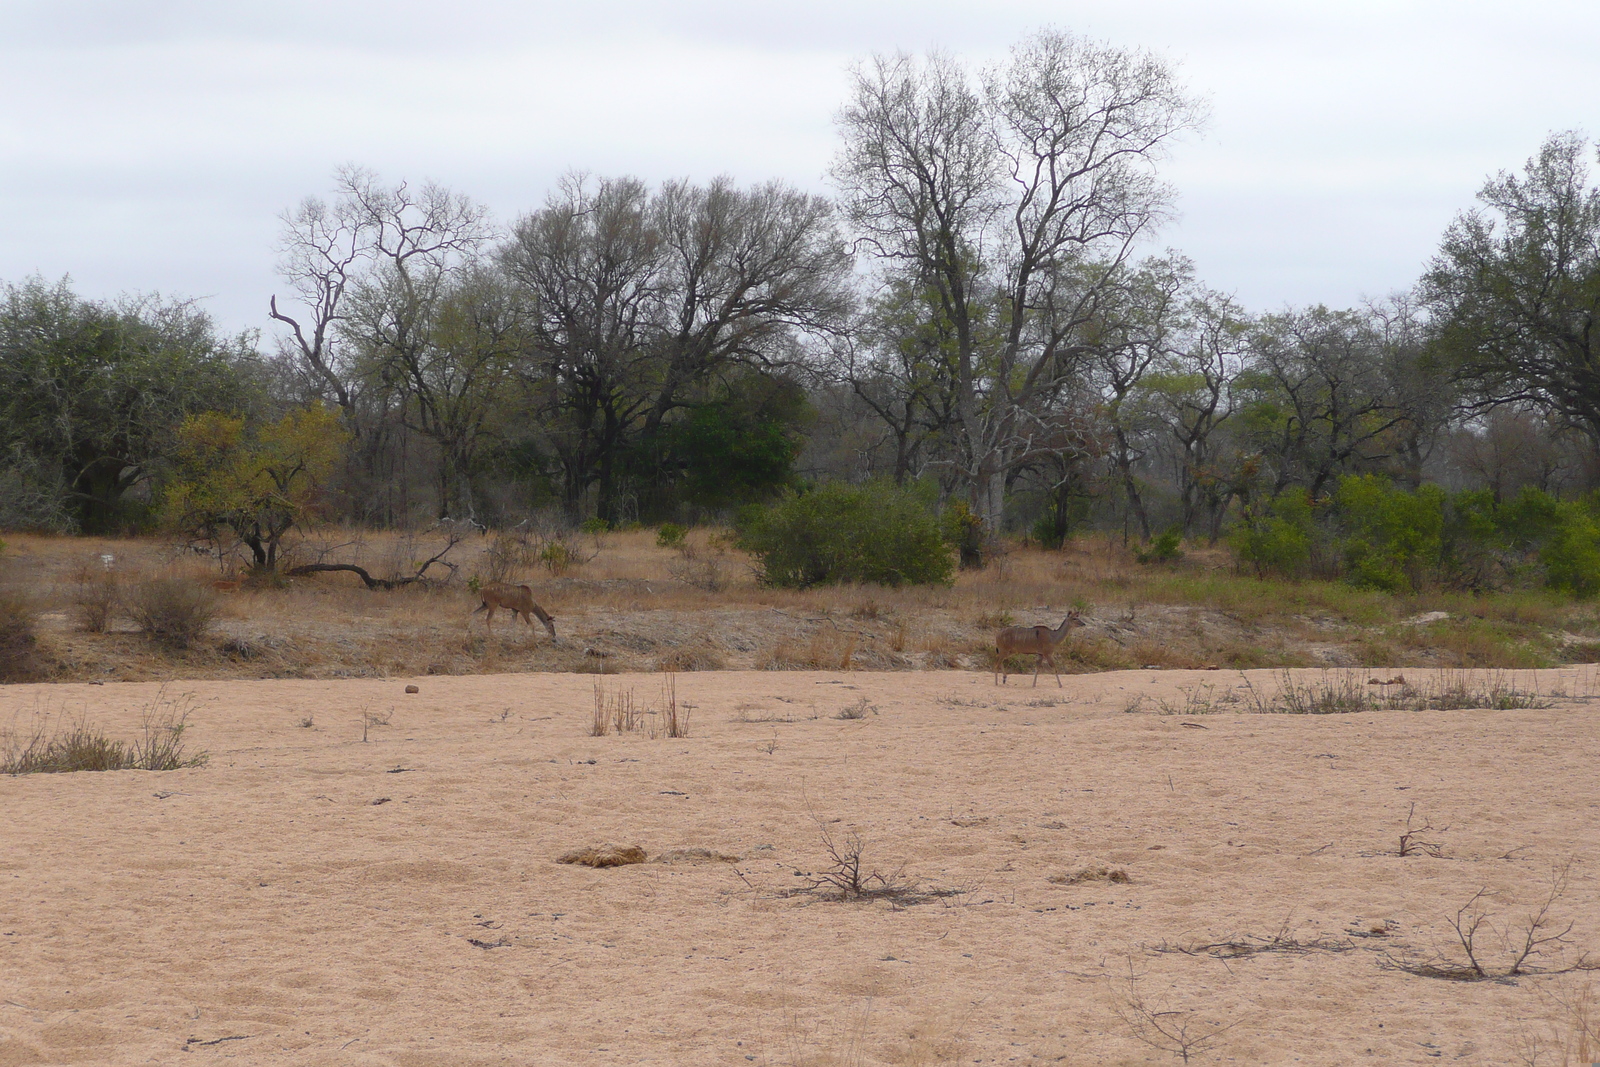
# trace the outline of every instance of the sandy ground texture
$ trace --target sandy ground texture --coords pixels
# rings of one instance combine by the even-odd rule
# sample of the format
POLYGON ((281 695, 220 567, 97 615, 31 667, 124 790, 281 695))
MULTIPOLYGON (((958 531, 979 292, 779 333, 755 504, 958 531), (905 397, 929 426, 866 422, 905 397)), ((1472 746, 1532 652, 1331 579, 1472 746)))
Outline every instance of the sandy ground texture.
POLYGON ((1585 948, 1600 956, 1596 685, 1594 667, 1500 678, 1552 696, 1543 709, 1373 712, 1318 716, 1241 712, 1282 679, 1269 672, 1126 671, 996 687, 986 673, 712 672, 676 676, 676 699, 690 736, 663 738, 663 676, 525 674, 408 679, 25 686, 0 688, 0 726, 55 714, 131 737, 150 708, 189 710, 187 744, 211 756, 196 770, 33 775, 0 779, 0 1064, 505 1064, 822 1065, 1180 1063, 1175 1044, 1151 1027, 1185 1030, 1194 1063, 1562 1063, 1591 973, 1570 970, 1585 948), (1544 973, 1462 983, 1425 972, 1465 962, 1452 923, 1481 916, 1474 949, 1491 975, 1507 971, 1526 935, 1565 934, 1523 963, 1544 973), (603 870, 554 862, 561 853, 605 843, 642 846, 651 861, 603 870), (871 895, 832 900, 828 845, 859 854, 871 895), (643 730, 591 737, 597 682, 609 710, 634 702, 643 730), (1437 854, 1395 854, 1408 819, 1437 854), (1552 864, 1568 871, 1552 900, 1552 864))

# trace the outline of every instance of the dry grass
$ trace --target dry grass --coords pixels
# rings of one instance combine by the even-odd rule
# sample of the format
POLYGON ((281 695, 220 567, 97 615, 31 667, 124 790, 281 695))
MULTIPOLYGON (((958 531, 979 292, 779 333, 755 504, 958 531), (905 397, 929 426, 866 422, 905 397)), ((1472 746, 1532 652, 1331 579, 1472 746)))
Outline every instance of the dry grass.
POLYGON ((39 610, 38 598, 25 588, 11 584, 0 584, 0 683, 32 680, 43 673, 37 635, 39 610))
POLYGON ((143 715, 142 736, 129 742, 107 737, 81 716, 70 720, 63 716, 37 712, 27 729, 6 728, 0 731, 0 774, 63 773, 67 772, 130 770, 166 771, 203 766, 209 757, 204 753, 187 753, 182 739, 191 709, 187 701, 169 702, 159 696, 143 715))
MULTIPOLYGON (((1143 568, 1119 545, 1089 538, 1058 552, 1015 548, 1000 568, 959 574, 953 587, 884 589, 848 586, 796 591, 762 588, 745 556, 706 530, 690 530, 684 544, 695 559, 717 559, 716 582, 685 581, 683 549, 659 546, 653 530, 586 536, 554 576, 540 546, 509 537, 468 535, 446 557, 458 567, 450 582, 371 592, 350 574, 292 579, 278 587, 211 587, 228 576, 216 565, 155 540, 105 541, 15 535, 8 551, 36 580, 41 642, 56 678, 135 680, 183 675, 198 677, 319 677, 454 674, 528 670, 588 671, 762 669, 992 669, 994 631, 1004 624, 1054 623, 1070 607, 1084 608, 1087 622, 1059 661, 1065 674, 1114 669, 1347 665, 1532 667, 1589 657, 1600 651, 1600 614, 1593 606, 1544 595, 1394 597, 1332 583, 1276 583, 1238 575, 1221 550, 1195 549, 1174 567, 1143 568), (124 591, 151 574, 185 581, 215 602, 214 635, 145 643, 113 617, 99 633, 82 618, 84 562, 113 554, 124 591), (473 577, 529 583, 560 626, 561 642, 542 646, 525 633, 487 640, 464 585, 473 577), (1446 611, 1450 618, 1421 626, 1404 622, 1426 611, 1446 611)), ((376 574, 408 573, 445 544, 441 535, 327 531, 299 557, 360 564, 376 574)))

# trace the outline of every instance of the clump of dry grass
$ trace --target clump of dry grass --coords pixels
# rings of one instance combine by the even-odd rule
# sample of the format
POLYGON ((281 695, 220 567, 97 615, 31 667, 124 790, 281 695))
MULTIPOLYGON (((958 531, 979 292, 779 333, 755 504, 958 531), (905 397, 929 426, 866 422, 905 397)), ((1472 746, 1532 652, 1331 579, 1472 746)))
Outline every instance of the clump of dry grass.
POLYGON ((135 586, 129 598, 129 611, 139 628, 158 644, 172 650, 186 650, 195 646, 204 638, 219 614, 219 606, 213 590, 192 580, 179 577, 144 579, 135 586))
POLYGON ((1047 883, 1058 885, 1077 885, 1095 882, 1103 882, 1117 884, 1127 884, 1132 881, 1125 870, 1108 868, 1104 866, 1083 868, 1072 874, 1059 873, 1047 876, 1047 883))
POLYGON ((619 694, 606 692, 604 683, 597 679, 593 686, 593 714, 590 731, 591 736, 606 736, 611 733, 619 734, 643 730, 644 726, 645 707, 635 703, 633 691, 629 689, 619 694))
POLYGON ((758 670, 850 670, 857 650, 858 638, 853 634, 819 629, 803 644, 782 639, 773 645, 758 662, 758 670))
POLYGON ((555 858, 557 863, 581 865, 593 868, 604 868, 643 863, 647 861, 647 852, 638 845, 618 846, 610 843, 597 846, 588 846, 567 852, 555 858))
POLYGON ((165 771, 203 766, 209 758, 205 752, 187 753, 183 740, 190 708, 185 704, 167 704, 159 698, 144 714, 141 737, 127 742, 108 737, 80 717, 70 723, 38 715, 30 728, 20 733, 12 729, 0 730, 0 774, 58 773, 80 771, 148 770, 165 771))
POLYGON ((689 672, 722 670, 725 665, 724 659, 708 641, 704 643, 670 650, 655 659, 654 670, 661 672, 689 672))

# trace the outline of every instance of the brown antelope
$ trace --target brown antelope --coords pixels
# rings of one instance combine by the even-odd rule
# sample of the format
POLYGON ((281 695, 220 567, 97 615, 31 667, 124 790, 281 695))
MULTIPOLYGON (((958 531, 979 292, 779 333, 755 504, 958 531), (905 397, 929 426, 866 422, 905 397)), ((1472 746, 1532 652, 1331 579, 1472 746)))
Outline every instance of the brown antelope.
POLYGON ((1049 661, 1061 688, 1059 669, 1053 658, 1054 651, 1072 629, 1085 626, 1078 611, 1071 611, 1059 626, 1053 629, 1047 626, 1009 627, 999 631, 996 638, 997 657, 995 666, 996 681, 1003 685, 1008 682, 1009 673, 1007 661, 1013 654, 1032 654, 1036 656, 1034 683, 1036 688, 1040 664, 1049 661))
POLYGON ((482 587, 479 593, 480 605, 474 609, 473 614, 486 609, 486 627, 492 635, 492 619, 497 608, 509 609, 513 614, 513 623, 519 614, 532 627, 532 616, 537 616, 553 640, 557 637, 552 617, 543 610, 533 599, 532 589, 526 585, 489 584, 482 587))

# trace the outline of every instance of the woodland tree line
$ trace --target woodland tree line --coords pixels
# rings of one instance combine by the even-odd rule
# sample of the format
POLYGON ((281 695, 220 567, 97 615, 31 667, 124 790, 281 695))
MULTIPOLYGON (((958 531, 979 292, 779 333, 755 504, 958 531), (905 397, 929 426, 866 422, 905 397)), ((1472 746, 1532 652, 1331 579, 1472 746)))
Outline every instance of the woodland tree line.
POLYGON ((266 310, 275 347, 255 333, 224 337, 195 304, 151 297, 98 302, 36 277, 0 292, 0 527, 93 532, 220 522, 248 539, 317 515, 349 523, 405 527, 443 516, 509 526, 535 513, 619 523, 703 520, 823 482, 892 482, 939 511, 959 502, 986 539, 1017 531, 1054 546, 1081 527, 1113 528, 1141 541, 1263 531, 1337 499, 1343 485, 1485 494, 1497 506, 1526 489, 1573 502, 1600 485, 1600 354, 1593 349, 1600 301, 1600 196, 1586 170, 1592 146, 1578 133, 1553 134, 1521 172, 1495 176, 1450 227, 1412 291, 1353 308, 1304 307, 1254 314, 1205 284, 1179 253, 1148 254, 1174 197, 1158 169, 1174 141, 1203 122, 1202 110, 1160 59, 1047 29, 1019 44, 1005 63, 977 72, 950 55, 876 57, 857 66, 840 114, 831 199, 786 187, 569 175, 540 206, 504 227, 466 195, 434 185, 389 184, 359 167, 340 170, 331 199, 310 198, 283 216, 279 290, 266 310))

